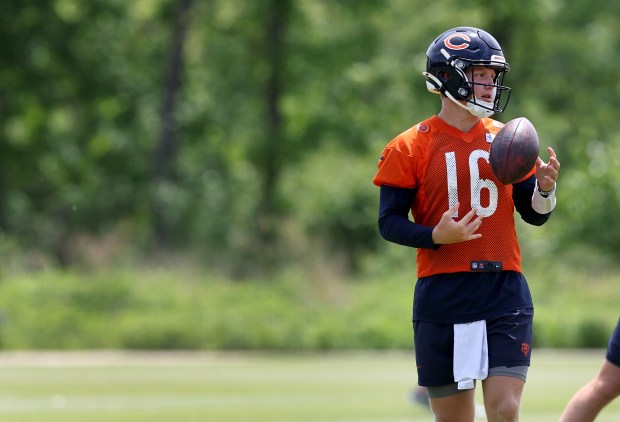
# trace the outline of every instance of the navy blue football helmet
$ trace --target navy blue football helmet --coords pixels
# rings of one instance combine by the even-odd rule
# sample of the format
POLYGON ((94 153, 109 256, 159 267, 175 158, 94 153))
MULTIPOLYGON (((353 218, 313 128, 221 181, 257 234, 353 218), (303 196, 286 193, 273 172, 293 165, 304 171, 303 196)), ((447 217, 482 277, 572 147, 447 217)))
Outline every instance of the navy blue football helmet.
POLYGON ((442 93, 460 106, 465 108, 478 117, 487 117, 504 111, 510 98, 511 88, 503 85, 504 74, 509 71, 509 65, 506 61, 500 45, 495 38, 485 31, 474 27, 457 27, 444 32, 432 42, 427 51, 427 65, 424 74, 427 78, 426 84, 429 91, 437 94, 442 93), (492 86, 496 90, 493 102, 488 102, 478 99, 473 95, 475 80, 469 80, 464 70, 473 65, 480 65, 494 68, 497 72, 494 82, 492 86))

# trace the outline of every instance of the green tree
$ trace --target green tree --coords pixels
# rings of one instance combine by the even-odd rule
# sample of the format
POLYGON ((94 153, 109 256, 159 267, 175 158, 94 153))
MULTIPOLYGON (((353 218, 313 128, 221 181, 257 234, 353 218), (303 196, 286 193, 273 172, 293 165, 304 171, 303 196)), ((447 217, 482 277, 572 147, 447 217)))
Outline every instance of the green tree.
MULTIPOLYGON (((78 239, 117 235, 118 244, 132 246, 146 257, 157 244, 169 252, 195 252, 206 264, 227 267, 242 275, 261 270, 271 271, 315 253, 343 261, 346 269, 355 270, 382 244, 376 229, 377 189, 370 184, 381 149, 394 135, 439 109, 438 97, 427 93, 422 75, 427 45, 443 30, 459 25, 479 26, 494 33, 504 48, 512 68, 505 82, 514 88, 510 106, 499 121, 525 115, 537 126, 542 146, 554 145, 562 163, 558 207, 553 221, 541 231, 549 254, 583 246, 614 257, 620 244, 612 229, 618 219, 618 155, 617 82, 619 39, 614 20, 620 6, 600 0, 563 3, 510 0, 492 8, 480 0, 464 9, 454 0, 433 3, 416 1, 215 0, 200 3, 187 0, 124 1, 120 0, 6 0, 0 20, 0 231, 23 249, 49 252, 61 265, 72 265, 83 252, 78 239)), ((523 240, 536 243, 535 234, 523 240)))

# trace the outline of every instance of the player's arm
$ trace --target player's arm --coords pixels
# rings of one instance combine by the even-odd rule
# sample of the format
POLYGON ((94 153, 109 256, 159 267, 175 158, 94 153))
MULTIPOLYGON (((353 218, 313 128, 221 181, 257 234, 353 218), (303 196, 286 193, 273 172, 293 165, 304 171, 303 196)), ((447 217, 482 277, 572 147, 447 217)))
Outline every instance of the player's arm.
MULTIPOLYGON (((524 221, 529 224, 540 226, 544 224, 550 217, 554 206, 548 206, 549 211, 545 213, 541 213, 535 210, 533 203, 536 201, 543 202, 550 200, 538 193, 536 178, 536 175, 532 175, 531 177, 513 185, 513 191, 512 195, 516 210, 524 221), (537 194, 540 198, 536 197, 537 194)), ((538 207, 540 212, 541 208, 542 207, 538 207)), ((554 201, 552 205, 556 205, 554 201)))
POLYGON ((432 248, 437 249, 439 245, 434 244, 432 237, 433 227, 429 227, 417 224, 409 220, 408 216, 415 194, 415 189, 398 188, 382 185, 380 188, 379 220, 378 221, 380 233, 384 239, 402 245, 418 248, 432 248))
POLYGON ((476 232, 482 223, 482 216, 476 216, 476 209, 471 209, 460 221, 455 221, 451 216, 458 212, 458 203, 446 211, 437 225, 433 227, 416 224, 408 219, 409 210, 415 195, 415 189, 398 188, 382 185, 380 193, 379 231, 386 240, 403 245, 418 248, 429 248, 438 249, 441 244, 450 244, 477 239, 482 236, 476 232))

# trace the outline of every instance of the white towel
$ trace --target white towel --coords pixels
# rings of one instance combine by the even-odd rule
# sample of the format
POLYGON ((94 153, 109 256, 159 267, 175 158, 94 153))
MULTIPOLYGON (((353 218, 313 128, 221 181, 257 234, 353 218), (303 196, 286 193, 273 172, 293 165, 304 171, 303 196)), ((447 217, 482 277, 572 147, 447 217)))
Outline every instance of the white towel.
POLYGON ((488 374, 488 349, 487 344, 486 321, 483 320, 474 322, 461 324, 454 324, 454 348, 453 369, 454 379, 458 384, 458 389, 469 389, 474 388, 474 379, 483 380, 487 378, 488 374))

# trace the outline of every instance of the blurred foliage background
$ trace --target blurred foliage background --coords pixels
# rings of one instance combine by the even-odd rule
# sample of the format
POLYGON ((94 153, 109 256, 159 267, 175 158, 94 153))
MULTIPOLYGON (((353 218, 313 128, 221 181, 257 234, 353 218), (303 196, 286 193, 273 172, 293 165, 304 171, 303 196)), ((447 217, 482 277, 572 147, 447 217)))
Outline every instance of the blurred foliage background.
MULTIPOLYGON (((108 318, 133 303, 133 314, 146 302, 129 298, 143 271, 165 267, 171 281, 193 268, 201 274, 181 283, 231 283, 242 292, 254 285, 315 285, 318 300, 345 281, 374 280, 380 296, 382 280, 395 279, 405 281, 405 322, 409 316, 409 294, 414 278, 414 251, 382 241, 376 227, 378 191, 371 183, 380 151, 391 138, 439 109, 438 97, 426 93, 423 75, 426 48, 441 31, 459 25, 478 26, 496 35, 512 68, 505 81, 513 90, 510 107, 498 120, 526 116, 538 129, 543 160, 552 145, 562 163, 557 208, 551 221, 542 228, 518 227, 527 269, 542 301, 556 304, 540 311, 558 322, 541 328, 548 345, 576 345, 560 327, 561 315, 570 314, 575 332, 598 333, 589 345, 601 346, 620 304, 616 278, 620 219, 620 119, 616 118, 620 104, 620 33, 616 30, 620 3, 597 0, 509 0, 493 5, 475 0, 466 5, 456 1, 378 0, 134 0, 5 0, 0 20, 0 287, 1 293, 5 347, 252 347, 252 341, 232 340, 218 346, 214 340, 160 341, 126 345, 122 340, 93 341, 71 334, 79 340, 43 343, 12 338, 5 333, 42 330, 30 325, 10 325, 26 321, 10 300, 20 301, 27 315, 40 310, 43 299, 56 303, 68 313, 58 321, 59 332, 88 317, 68 310, 67 303, 47 290, 72 292, 59 295, 73 304, 78 296, 87 313, 99 310, 108 318), (582 316, 584 308, 606 303, 592 320, 582 316), (602 290, 607 301, 593 302, 602 290), (123 268, 139 268, 129 277, 123 268), (572 296, 583 301, 566 304, 572 296)), ((127 340, 147 321, 157 335, 198 322, 205 329, 204 313, 164 322, 165 330, 144 315, 128 323, 127 340)), ((223 294, 224 302, 195 303, 194 313, 218 307, 234 307, 235 300, 223 294)), ((331 347, 342 334, 337 329, 331 340, 317 340, 312 347, 331 347)), ((173 281, 165 288, 149 290, 172 295, 173 281)), ((290 346, 303 348, 307 337, 290 346)), ((219 326, 218 336, 232 332, 219 326)))

